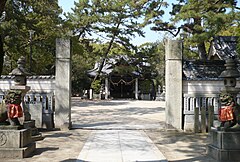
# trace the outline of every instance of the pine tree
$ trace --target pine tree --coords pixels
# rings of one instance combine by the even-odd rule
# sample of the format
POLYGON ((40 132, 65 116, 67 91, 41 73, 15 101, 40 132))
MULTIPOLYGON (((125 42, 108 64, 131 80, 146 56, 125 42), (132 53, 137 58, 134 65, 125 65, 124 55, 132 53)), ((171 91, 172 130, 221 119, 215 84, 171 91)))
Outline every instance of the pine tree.
MULTIPOLYGON (((3 42, 2 37, 2 33, 0 33, 0 74, 2 73, 3 67, 4 55, 3 42)), ((0 3, 0 20, 1 18, 0 22, 0 26, 1 24, 4 20, 4 16, 6 15, 3 14, 6 2, 8 1, 6 0, 1 0, 0 3)))
POLYGON ((143 28, 149 23, 147 21, 143 21, 144 19, 148 19, 154 14, 162 15, 163 13, 159 6, 164 5, 162 1, 156 0, 152 0, 148 1, 144 0, 121 0, 123 1, 115 0, 79 0, 79 2, 75 3, 75 7, 72 14, 68 14, 67 17, 69 19, 68 24, 72 29, 74 31, 74 35, 78 35, 79 38, 85 38, 94 35, 104 39, 104 43, 109 43, 106 49, 104 52, 98 73, 98 75, 100 74, 105 61, 107 58, 111 50, 114 43, 120 44, 126 48, 136 50, 136 47, 131 44, 131 39, 137 35, 144 36, 143 28))
POLYGON ((57 0, 39 0, 41 1, 33 0, 11 0, 6 3, 6 19, 2 23, 0 27, 0 31, 3 36, 4 48, 5 53, 9 66, 5 65, 10 69, 5 69, 5 73, 9 73, 14 66, 14 64, 21 55, 26 56, 29 68, 30 60, 32 58, 32 71, 37 73, 44 74, 49 73, 50 69, 54 64, 55 50, 55 38, 60 36, 61 31, 61 27, 62 21, 60 17, 62 10, 59 8, 57 0), (30 58, 30 45, 32 48, 32 57, 30 58), (30 31, 34 31, 34 35, 32 32, 30 37, 30 31))
POLYGON ((239 20, 239 13, 236 0, 197 0, 199 1, 193 0, 178 0, 178 4, 174 4, 171 12, 172 18, 170 22, 164 22, 154 19, 155 28, 154 26, 152 30, 161 31, 167 31, 171 33, 176 37, 181 31, 187 33, 188 37, 185 41, 189 41, 192 46, 196 46, 198 50, 199 58, 202 59, 207 59, 206 42, 209 42, 211 38, 217 34, 221 31, 231 26, 237 21, 239 20))

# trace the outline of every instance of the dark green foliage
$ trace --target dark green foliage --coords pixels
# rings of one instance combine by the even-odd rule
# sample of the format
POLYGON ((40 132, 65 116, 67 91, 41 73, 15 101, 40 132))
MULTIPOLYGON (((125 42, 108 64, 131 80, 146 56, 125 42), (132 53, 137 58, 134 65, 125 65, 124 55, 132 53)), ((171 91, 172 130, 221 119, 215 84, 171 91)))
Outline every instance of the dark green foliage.
POLYGON ((93 81, 91 85, 91 89, 92 88, 94 93, 99 94, 100 93, 101 85, 101 81, 98 79, 97 79, 93 81))
MULTIPOLYGON (((85 38, 90 36, 95 35, 99 36, 107 45, 103 52, 102 59, 98 73, 100 74, 103 66, 115 43, 122 45, 125 48, 129 50, 136 50, 135 46, 131 44, 130 40, 137 35, 144 36, 144 34, 142 30, 148 23, 141 21, 141 19, 149 20, 152 15, 162 15, 162 11, 160 5, 162 5, 162 1, 152 0, 151 1, 141 0, 137 1, 133 0, 124 0, 120 1, 116 0, 81 0, 77 3, 75 3, 76 7, 73 9, 73 13, 67 15, 68 20, 67 22, 68 24, 74 32, 74 35, 76 35, 80 38, 85 38)), ((97 75, 95 79, 98 77, 97 75)))
MULTIPOLYGON (((55 38, 62 36, 59 34, 63 33, 62 29, 59 27, 62 22, 59 16, 62 11, 58 6, 57 0, 46 0, 42 1, 30 0, 11 0, 6 3, 6 17, 5 21, 1 24, 0 28, 0 32, 3 37, 4 44, 4 48, 6 59, 4 74, 8 74, 16 65, 15 64, 16 60, 21 56, 26 56, 28 64, 30 59, 30 42, 32 46, 32 71, 38 74, 53 74, 53 67, 55 60, 55 38), (30 41, 30 30, 35 31, 32 37, 32 41, 30 41)), ((29 63, 27 66, 29 67, 29 63)))
POLYGON ((146 93, 144 94, 150 93, 152 85, 152 82, 150 80, 146 79, 147 80, 140 81, 139 85, 139 89, 141 93, 146 93))
POLYGON ((187 36, 184 40, 188 42, 185 44, 189 46, 186 48, 190 50, 196 48, 200 59, 207 59, 207 50, 206 48, 212 37, 218 35, 218 33, 226 29, 235 24, 239 21, 239 9, 236 5, 237 0, 198 0, 200 1, 192 0, 178 0, 178 3, 174 4, 171 12, 170 13, 172 17, 170 22, 161 22, 160 20, 156 19, 153 21, 155 25, 152 29, 158 31, 169 31, 172 35, 176 36, 180 33, 186 32, 187 36))
POLYGON ((143 77, 147 79, 154 79, 156 82, 156 84, 164 85, 165 65, 165 50, 163 42, 156 42, 154 43, 146 43, 139 46, 139 51, 137 55, 136 56, 138 59, 138 63, 141 64, 140 69, 141 67, 141 72, 143 77))
MULTIPOLYGON (((0 33, 0 74, 2 73, 3 69, 4 55, 3 42, 2 37, 2 33, 0 33)), ((5 3, 6 5, 7 0, 1 0, 0 3, 0 16, 1 20, 0 21, 0 26, 3 21, 4 21, 5 17, 3 13, 5 8, 5 3)))

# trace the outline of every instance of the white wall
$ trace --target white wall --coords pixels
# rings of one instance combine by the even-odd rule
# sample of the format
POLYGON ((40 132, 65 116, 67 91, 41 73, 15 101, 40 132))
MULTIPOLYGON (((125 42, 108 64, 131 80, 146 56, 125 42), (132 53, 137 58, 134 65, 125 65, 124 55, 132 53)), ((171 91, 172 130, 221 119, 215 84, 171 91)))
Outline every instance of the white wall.
MULTIPOLYGON (((32 76, 27 78, 27 86, 30 86, 31 88, 31 89, 28 93, 42 92, 46 93, 55 92, 55 78, 52 76, 35 76, 37 77, 32 76)), ((14 85, 14 82, 12 77, 8 76, 2 76, 0 79, 0 92, 4 92, 10 89, 10 87, 14 85)))
POLYGON ((213 81, 200 81, 202 80, 192 81, 184 80, 183 83, 183 93, 186 94, 205 94, 205 93, 209 94, 214 93, 214 94, 219 93, 221 88, 224 86, 223 81, 219 80, 213 81))
MULTIPOLYGON (((223 80, 214 80, 210 81, 198 80, 183 80, 183 93, 186 94, 219 94, 221 89, 222 88, 224 87, 224 83, 223 80)), ((237 81, 237 86, 235 87, 240 87, 240 80, 237 81)))

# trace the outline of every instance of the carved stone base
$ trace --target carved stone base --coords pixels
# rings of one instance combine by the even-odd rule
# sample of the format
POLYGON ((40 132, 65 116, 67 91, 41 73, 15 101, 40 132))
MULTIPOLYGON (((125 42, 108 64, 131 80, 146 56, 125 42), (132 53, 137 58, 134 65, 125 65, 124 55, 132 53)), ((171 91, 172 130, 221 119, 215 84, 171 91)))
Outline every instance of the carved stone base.
POLYGON ((44 139, 42 136, 42 135, 35 126, 35 120, 31 120, 27 121, 24 121, 23 126, 24 128, 32 130, 31 131, 31 137, 33 141, 39 141, 44 139))
POLYGON ((34 141, 33 143, 31 136, 31 132, 30 129, 26 129, 16 130, 12 129, 8 130, 6 129, 4 130, 0 130, 0 159, 3 158, 23 158, 28 156, 36 149, 36 145, 34 141))
POLYGON ((25 147, 21 148, 0 148, 0 159, 8 158, 13 159, 22 159, 28 157, 36 148, 36 143, 31 143, 25 147))
POLYGON ((207 154, 216 160, 220 162, 240 162, 240 157, 239 159, 240 151, 240 132, 232 132, 220 131, 214 128, 212 128, 210 134, 210 143, 207 148, 207 154))

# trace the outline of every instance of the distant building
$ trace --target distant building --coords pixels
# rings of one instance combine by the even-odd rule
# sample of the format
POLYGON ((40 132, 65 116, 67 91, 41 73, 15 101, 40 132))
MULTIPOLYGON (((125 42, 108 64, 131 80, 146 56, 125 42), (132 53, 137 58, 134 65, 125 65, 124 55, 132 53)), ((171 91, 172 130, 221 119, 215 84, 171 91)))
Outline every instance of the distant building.
POLYGON ((237 42, 239 37, 235 36, 216 36, 214 37, 209 50, 208 59, 211 60, 225 60, 229 58, 234 58, 232 57, 238 58, 237 47, 237 42))
MULTIPOLYGON (((146 68, 147 70, 150 66, 149 62, 144 61, 140 62, 136 58, 132 58, 125 55, 120 55, 122 56, 115 56, 114 58, 110 58, 106 60, 105 61, 102 69, 100 75, 102 88, 101 89, 101 93, 103 93, 105 99, 110 98, 128 98, 143 99, 143 97, 141 97, 142 89, 141 89, 139 84, 140 84, 146 80, 150 80, 150 84, 143 88, 147 88, 147 92, 149 97, 148 99, 152 99, 151 98, 155 93, 154 88, 155 90, 152 80, 153 76, 154 77, 152 73, 146 73, 146 68)), ((89 77, 94 78, 97 76, 99 70, 100 64, 99 62, 95 63, 95 67, 87 72, 89 77)))

